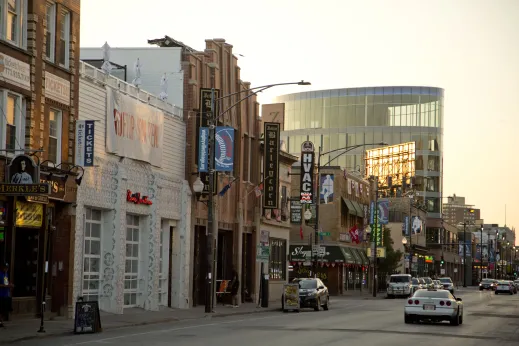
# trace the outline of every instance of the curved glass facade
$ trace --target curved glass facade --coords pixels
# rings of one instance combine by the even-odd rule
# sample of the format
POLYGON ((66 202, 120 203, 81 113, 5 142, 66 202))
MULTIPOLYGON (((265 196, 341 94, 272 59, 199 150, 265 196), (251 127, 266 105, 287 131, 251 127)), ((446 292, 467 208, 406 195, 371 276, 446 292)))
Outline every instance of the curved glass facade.
POLYGON ((277 96, 275 103, 285 103, 285 122, 282 137, 290 153, 299 156, 302 142, 309 140, 315 144, 316 148, 321 147, 322 152, 357 145, 364 145, 336 158, 337 152, 321 157, 321 165, 328 164, 345 168, 349 170, 359 170, 365 173, 364 150, 377 147, 368 144, 384 142, 391 145, 415 141, 416 149, 416 188, 422 191, 431 218, 441 218, 442 163, 444 90, 440 88, 403 86, 401 87, 375 87, 323 90, 277 96))

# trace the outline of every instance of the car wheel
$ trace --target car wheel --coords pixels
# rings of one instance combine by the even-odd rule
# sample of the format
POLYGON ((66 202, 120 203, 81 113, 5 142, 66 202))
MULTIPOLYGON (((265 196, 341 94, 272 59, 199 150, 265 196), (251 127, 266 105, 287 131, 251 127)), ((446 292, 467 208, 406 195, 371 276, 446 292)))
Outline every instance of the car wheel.
POLYGON ((510 291, 510 295, 513 295, 515 293, 511 292, 510 291))
POLYGON ((459 315, 456 316, 450 320, 450 324, 454 326, 458 326, 460 324, 459 321, 459 315))
POLYGON ((284 313, 288 313, 288 310, 284 309, 283 310, 284 313))
POLYGON ((320 311, 321 303, 320 298, 318 298, 316 304, 316 306, 314 308, 315 311, 320 311))
POLYGON ((404 320, 405 324, 412 324, 413 322, 412 318, 407 315, 404 315, 404 320))
POLYGON ((483 288, 479 288, 480 291, 483 291, 483 288))
POLYGON ((323 307, 324 310, 327 311, 329 310, 329 297, 327 297, 326 303, 323 307))

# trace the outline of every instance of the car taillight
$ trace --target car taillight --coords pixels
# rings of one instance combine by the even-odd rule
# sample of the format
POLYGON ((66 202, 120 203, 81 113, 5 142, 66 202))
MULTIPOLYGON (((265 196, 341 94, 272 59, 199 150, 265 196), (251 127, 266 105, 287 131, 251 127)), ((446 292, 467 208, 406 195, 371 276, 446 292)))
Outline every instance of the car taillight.
POLYGON ((413 304, 413 300, 411 299, 409 299, 408 302, 408 304, 412 305, 413 304))
POLYGON ((440 301, 440 305, 443 306, 445 304, 444 301, 440 301))
POLYGON ((419 303, 419 300, 416 300, 413 302, 417 305, 419 305, 420 301, 419 303))
POLYGON ((451 306, 451 302, 449 301, 447 301, 446 304, 447 306, 451 306))

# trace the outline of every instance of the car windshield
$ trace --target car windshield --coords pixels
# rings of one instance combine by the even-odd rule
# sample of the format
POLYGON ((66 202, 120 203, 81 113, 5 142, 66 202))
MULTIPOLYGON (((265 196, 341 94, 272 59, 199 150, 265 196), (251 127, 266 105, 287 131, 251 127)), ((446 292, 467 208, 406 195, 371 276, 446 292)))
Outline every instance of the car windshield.
POLYGON ((299 288, 304 289, 316 289, 317 287, 317 281, 315 280, 303 280, 299 281, 299 288))
POLYGON ((483 278, 482 283, 490 283, 494 280, 488 279, 484 279, 483 278))
POLYGON ((444 290, 432 291, 434 290, 417 290, 413 296, 413 297, 420 298, 439 298, 448 299, 450 298, 450 294, 448 291, 444 290))
POLYGON ((441 278, 438 280, 442 283, 452 283, 452 280, 449 278, 441 278))
POLYGON ((420 278, 418 279, 421 284, 424 284, 425 282, 426 281, 422 278, 420 278))
POLYGON ((410 280, 408 276, 391 276, 390 279, 390 283, 408 283, 410 280))
POLYGON ((412 284, 414 285, 418 285, 419 283, 417 279, 415 278, 412 279, 412 284))
POLYGON ((428 284, 432 283, 432 280, 429 278, 424 278, 424 281, 428 284))

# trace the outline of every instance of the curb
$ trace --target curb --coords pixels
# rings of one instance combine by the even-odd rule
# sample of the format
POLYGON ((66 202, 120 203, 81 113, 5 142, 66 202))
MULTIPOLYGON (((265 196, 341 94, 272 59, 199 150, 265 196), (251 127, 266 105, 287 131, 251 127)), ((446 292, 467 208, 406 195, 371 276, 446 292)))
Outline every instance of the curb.
MULTIPOLYGON (((198 320, 216 318, 220 318, 233 316, 248 315, 260 313, 264 313, 278 311, 282 310, 279 308, 267 308, 263 310, 259 310, 239 312, 232 312, 205 314, 201 317, 185 318, 183 319, 174 317, 146 322, 129 323, 124 325, 109 327, 104 327, 102 331, 109 330, 116 330, 126 328, 136 327, 149 325, 153 325, 170 322, 177 322, 198 320)), ((47 334, 45 333, 26 336, 5 341, 8 344, 12 344, 37 339, 47 338, 71 335, 74 335, 73 331, 68 331, 64 332, 59 332, 47 334)))

